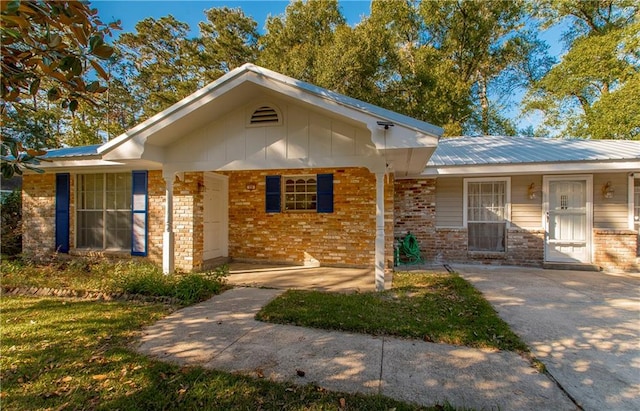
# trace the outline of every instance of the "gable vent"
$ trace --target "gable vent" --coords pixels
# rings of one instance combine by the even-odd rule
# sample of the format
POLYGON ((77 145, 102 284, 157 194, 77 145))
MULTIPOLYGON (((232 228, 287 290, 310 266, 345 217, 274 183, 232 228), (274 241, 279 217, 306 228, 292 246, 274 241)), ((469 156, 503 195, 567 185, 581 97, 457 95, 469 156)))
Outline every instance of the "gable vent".
POLYGON ((250 119, 250 125, 269 125, 271 124, 276 125, 280 123, 278 112, 274 108, 267 106, 262 106, 255 110, 252 115, 250 119))

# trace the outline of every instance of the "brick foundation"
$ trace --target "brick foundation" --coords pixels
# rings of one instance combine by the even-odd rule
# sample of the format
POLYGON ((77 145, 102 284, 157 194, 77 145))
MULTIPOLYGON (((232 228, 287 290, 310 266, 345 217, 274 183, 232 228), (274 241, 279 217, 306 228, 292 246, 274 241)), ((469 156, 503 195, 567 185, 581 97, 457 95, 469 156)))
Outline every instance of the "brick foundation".
POLYGON ((630 230, 616 230, 594 229, 594 263, 608 270, 640 271, 640 267, 637 256, 637 232, 630 230))

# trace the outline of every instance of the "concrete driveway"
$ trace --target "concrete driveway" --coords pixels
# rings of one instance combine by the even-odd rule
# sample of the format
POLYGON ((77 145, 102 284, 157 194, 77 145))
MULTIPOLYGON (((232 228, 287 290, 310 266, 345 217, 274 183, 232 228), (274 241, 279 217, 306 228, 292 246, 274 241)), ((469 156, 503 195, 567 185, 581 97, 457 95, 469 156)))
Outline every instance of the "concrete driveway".
POLYGON ((499 314, 527 343, 536 357, 544 363, 550 373, 575 402, 586 410, 640 410, 640 276, 628 274, 611 274, 592 272, 549 270, 508 267, 466 266, 460 265, 454 267, 463 277, 473 283, 495 307, 499 314))

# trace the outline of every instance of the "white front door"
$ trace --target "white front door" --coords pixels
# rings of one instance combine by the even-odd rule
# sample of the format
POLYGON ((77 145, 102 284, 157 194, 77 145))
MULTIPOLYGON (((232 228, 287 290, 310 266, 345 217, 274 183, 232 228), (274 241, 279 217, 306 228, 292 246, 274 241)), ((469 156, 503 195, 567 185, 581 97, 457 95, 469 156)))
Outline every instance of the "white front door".
POLYGON ((204 181, 203 218, 203 260, 207 260, 219 257, 224 257, 228 256, 228 178, 211 173, 205 173, 204 181))
POLYGON ((591 176, 578 176, 558 177, 544 176, 545 210, 545 260, 549 262, 564 262, 591 263, 591 239, 592 235, 591 222, 592 218, 591 205, 591 176))

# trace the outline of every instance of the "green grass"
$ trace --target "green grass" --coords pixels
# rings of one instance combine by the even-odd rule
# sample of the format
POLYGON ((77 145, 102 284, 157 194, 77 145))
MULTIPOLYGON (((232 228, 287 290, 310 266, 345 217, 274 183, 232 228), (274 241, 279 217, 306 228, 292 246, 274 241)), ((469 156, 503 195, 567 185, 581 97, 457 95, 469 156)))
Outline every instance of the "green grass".
POLYGON ((148 263, 132 261, 124 261, 94 260, 78 258, 74 259, 55 259, 46 264, 36 264, 17 260, 3 261, 0 266, 2 286, 62 288, 78 290, 138 294, 148 296, 176 298, 181 304, 186 305, 201 301, 221 292, 224 288, 228 268, 224 266, 212 271, 199 273, 164 275, 158 267, 148 263))
POLYGON ((378 335, 385 335, 421 339, 432 342, 525 352, 529 349, 497 314, 491 306, 474 287, 456 274, 424 273, 394 273, 393 289, 380 293, 375 292, 348 294, 290 290, 273 300, 256 315, 257 319, 270 322, 378 335))
POLYGON ((354 395, 327 391, 311 385, 297 386, 193 367, 179 367, 151 359, 134 352, 131 346, 141 327, 167 315, 169 308, 156 304, 109 302, 92 302, 64 299, 16 297, 3 297, 0 301, 2 332, 2 355, 0 359, 1 385, 0 400, 3 409, 20 411, 41 409, 60 410, 88 409, 105 410, 188 410, 192 409, 229 410, 339 410, 343 398, 348 410, 415 410, 419 409, 448 410, 452 407, 421 408, 378 396, 354 395))

